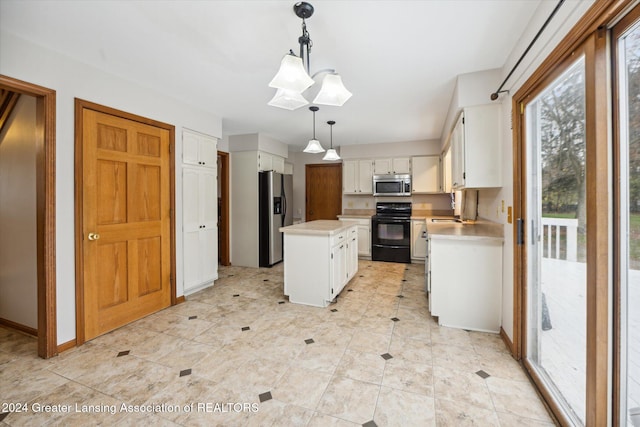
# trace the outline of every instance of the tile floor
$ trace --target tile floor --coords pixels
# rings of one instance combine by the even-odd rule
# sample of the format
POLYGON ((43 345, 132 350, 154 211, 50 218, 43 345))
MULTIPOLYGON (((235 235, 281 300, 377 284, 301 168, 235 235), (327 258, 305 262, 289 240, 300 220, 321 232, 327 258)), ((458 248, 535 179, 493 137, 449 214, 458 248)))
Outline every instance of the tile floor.
POLYGON ((0 426, 64 425, 253 426, 551 426, 553 422, 518 364, 511 358, 499 336, 440 327, 429 316, 423 285, 424 266, 360 261, 358 272, 334 304, 322 309, 289 303, 283 295, 282 264, 271 269, 221 268, 215 286, 187 297, 186 302, 143 319, 48 360, 37 359, 35 340, 0 327, 0 406, 0 426), (24 411, 7 413, 9 404, 19 404, 24 411))

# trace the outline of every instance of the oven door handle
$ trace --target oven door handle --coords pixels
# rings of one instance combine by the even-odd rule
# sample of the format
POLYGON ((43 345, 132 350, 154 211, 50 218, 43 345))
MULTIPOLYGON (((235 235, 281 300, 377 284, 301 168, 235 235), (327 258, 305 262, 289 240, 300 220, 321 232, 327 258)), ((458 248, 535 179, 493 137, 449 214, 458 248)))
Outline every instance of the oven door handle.
POLYGON ((405 249, 411 247, 408 245, 388 245, 376 244, 371 245, 374 247, 381 248, 401 249, 405 249))
POLYGON ((411 221, 408 219, 373 219, 374 223, 380 224, 395 223, 408 223, 411 221))

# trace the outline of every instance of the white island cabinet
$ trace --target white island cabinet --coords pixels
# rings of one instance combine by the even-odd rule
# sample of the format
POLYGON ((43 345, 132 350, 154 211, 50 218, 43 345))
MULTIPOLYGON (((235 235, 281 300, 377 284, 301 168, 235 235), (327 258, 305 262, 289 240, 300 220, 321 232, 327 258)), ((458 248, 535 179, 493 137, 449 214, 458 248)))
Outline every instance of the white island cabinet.
POLYGON ((326 220, 317 220, 280 228, 284 236, 284 294, 289 297, 290 302, 320 307, 326 307, 340 292, 356 273, 358 268, 357 253, 358 242, 357 223, 348 221, 326 220))

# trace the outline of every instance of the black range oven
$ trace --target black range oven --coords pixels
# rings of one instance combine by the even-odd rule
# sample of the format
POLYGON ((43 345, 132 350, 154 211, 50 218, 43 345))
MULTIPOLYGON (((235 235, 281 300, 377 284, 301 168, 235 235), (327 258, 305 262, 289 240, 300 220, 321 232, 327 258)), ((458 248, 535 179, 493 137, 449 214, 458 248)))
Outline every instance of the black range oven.
POLYGON ((377 261, 382 261, 406 263, 411 263, 411 223, 410 219, 411 215, 411 203, 379 202, 376 205, 376 214, 372 218, 372 260, 377 261))

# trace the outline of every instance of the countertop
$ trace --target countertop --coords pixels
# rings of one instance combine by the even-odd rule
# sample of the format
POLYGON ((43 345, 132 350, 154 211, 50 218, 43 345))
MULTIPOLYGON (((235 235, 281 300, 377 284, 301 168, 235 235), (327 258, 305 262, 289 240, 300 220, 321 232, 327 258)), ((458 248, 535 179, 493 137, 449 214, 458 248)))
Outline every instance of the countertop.
POLYGON ((286 234, 315 235, 325 235, 329 236, 337 234, 357 224, 356 222, 333 220, 316 220, 279 228, 280 231, 286 234))
POLYGON ((469 239, 484 240, 486 239, 504 241, 504 228, 502 224, 492 222, 485 220, 478 220, 472 223, 446 222, 431 222, 432 217, 427 217, 426 220, 427 231, 430 238, 441 239, 469 239))

